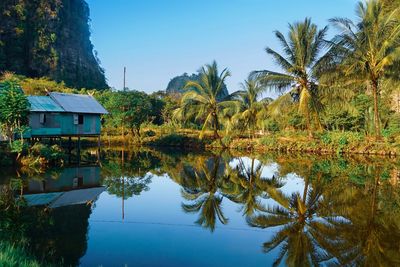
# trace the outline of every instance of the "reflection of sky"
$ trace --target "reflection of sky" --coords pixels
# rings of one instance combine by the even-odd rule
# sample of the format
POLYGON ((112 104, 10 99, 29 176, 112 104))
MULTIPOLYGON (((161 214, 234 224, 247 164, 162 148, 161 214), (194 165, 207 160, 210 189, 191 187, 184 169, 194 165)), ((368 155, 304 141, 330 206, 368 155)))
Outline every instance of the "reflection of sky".
MULTIPOLYGON (((286 194, 290 195, 294 192, 301 192, 304 188, 304 180, 300 177, 294 173, 291 173, 283 177, 282 177, 285 184, 280 190, 286 194)), ((263 178, 271 178, 273 175, 278 176, 279 169, 279 165, 276 163, 266 163, 268 164, 263 164, 262 175, 263 178)), ((251 169, 251 158, 245 157, 240 158, 244 164, 246 169, 251 169)), ((239 163, 239 159, 234 159, 229 163, 232 168, 235 168, 239 163)), ((254 162, 255 168, 261 162, 257 158, 254 162)))
POLYGON ((122 223, 122 200, 103 192, 98 200, 90 219, 90 228, 88 236, 88 250, 81 262, 83 266, 97 266, 101 264, 105 266, 121 266, 126 263, 130 266, 142 265, 149 266, 257 266, 261 264, 270 265, 270 257, 261 252, 261 246, 270 236, 269 232, 247 226, 245 220, 238 211, 238 206, 225 199, 223 203, 223 212, 230 220, 228 225, 224 226, 219 223, 214 233, 195 225, 198 214, 187 214, 182 211, 181 204, 183 200, 180 191, 180 186, 166 177, 159 177, 155 176, 151 185, 151 189, 139 196, 135 196, 125 201, 125 221, 122 223))
MULTIPOLYGON (((236 204, 224 197, 222 209, 229 221, 228 225, 223 225, 218 221, 214 233, 200 227, 195 224, 199 214, 188 214, 183 211, 181 205, 184 200, 181 194, 181 187, 166 176, 154 176, 149 191, 144 192, 139 196, 134 196, 124 201, 125 211, 125 218, 122 222, 122 200, 105 192, 99 197, 89 221, 91 226, 88 235, 88 251, 81 261, 83 266, 122 266, 126 264, 130 266, 248 266, 272 265, 278 251, 267 254, 262 253, 262 244, 270 239, 276 229, 265 230, 249 227, 240 209, 241 205, 236 204)), ((289 194, 295 190, 300 190, 304 184, 298 176, 288 175, 285 179, 284 192, 289 194)), ((269 178, 278 171, 278 165, 274 163, 263 166, 263 177, 269 178)), ((252 159, 243 158, 244 164, 249 167, 252 159)), ((230 162, 231 167, 235 167, 239 161, 235 159, 230 162)), ((273 200, 262 200, 266 204, 275 204, 273 200)))

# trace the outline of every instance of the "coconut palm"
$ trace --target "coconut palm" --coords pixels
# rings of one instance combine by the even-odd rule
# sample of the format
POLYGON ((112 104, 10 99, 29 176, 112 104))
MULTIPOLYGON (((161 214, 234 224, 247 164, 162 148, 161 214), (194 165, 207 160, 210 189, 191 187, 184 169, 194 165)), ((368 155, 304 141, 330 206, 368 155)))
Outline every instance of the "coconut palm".
POLYGON ((223 196, 220 191, 219 188, 224 181, 223 177, 225 172, 225 164, 220 156, 213 156, 212 158, 203 160, 197 164, 199 166, 185 166, 182 176, 182 196, 188 202, 182 203, 183 210, 188 213, 200 213, 196 223, 209 230, 214 232, 217 219, 223 224, 227 224, 228 220, 224 215, 222 209, 222 204, 223 196))
POLYGON ((312 122, 315 121, 318 127, 321 127, 319 120, 318 114, 322 108, 320 101, 320 92, 318 82, 318 77, 325 60, 324 56, 321 55, 326 43, 324 39, 328 28, 326 27, 319 31, 316 25, 312 23, 310 19, 306 18, 303 22, 298 22, 293 24, 289 24, 289 33, 287 38, 280 32, 276 30, 275 35, 284 50, 282 55, 267 46, 266 51, 273 58, 275 62, 282 70, 282 72, 276 72, 268 70, 255 71, 250 75, 256 78, 264 85, 271 90, 276 90, 281 93, 286 93, 291 90, 289 94, 294 94, 298 95, 299 109, 299 113, 305 116, 310 137, 312 137, 312 122))
POLYGON ((219 74, 217 63, 215 61, 211 64, 205 65, 200 71, 200 77, 199 81, 188 81, 185 87, 187 91, 183 96, 181 100, 181 107, 177 110, 175 114, 177 117, 188 118, 194 118, 197 120, 203 121, 203 126, 199 137, 202 138, 205 130, 209 126, 211 127, 214 133, 214 137, 222 143, 220 135, 218 133, 221 127, 220 118, 224 110, 229 109, 236 108, 237 104, 236 101, 225 99, 221 100, 220 96, 222 92, 224 83, 227 77, 231 76, 229 70, 225 69, 219 74))
POLYGON ((240 105, 240 110, 233 118, 234 124, 239 124, 249 130, 249 135, 254 138, 256 128, 258 123, 265 119, 266 107, 268 104, 272 102, 272 98, 267 98, 260 100, 262 94, 265 89, 257 80, 251 79, 247 79, 242 85, 241 83, 242 90, 233 93, 233 97, 239 101, 240 105))
POLYGON ((357 13, 358 21, 355 23, 348 19, 342 18, 334 18, 329 21, 341 32, 332 40, 333 46, 331 52, 332 57, 336 57, 336 62, 340 62, 335 72, 338 78, 345 79, 346 84, 365 88, 372 93, 374 101, 374 121, 375 135, 378 139, 381 133, 379 107, 379 101, 381 90, 382 81, 389 76, 391 66, 395 63, 400 60, 400 33, 399 8, 385 9, 384 1, 370 0, 365 3, 360 1, 357 7, 357 13))

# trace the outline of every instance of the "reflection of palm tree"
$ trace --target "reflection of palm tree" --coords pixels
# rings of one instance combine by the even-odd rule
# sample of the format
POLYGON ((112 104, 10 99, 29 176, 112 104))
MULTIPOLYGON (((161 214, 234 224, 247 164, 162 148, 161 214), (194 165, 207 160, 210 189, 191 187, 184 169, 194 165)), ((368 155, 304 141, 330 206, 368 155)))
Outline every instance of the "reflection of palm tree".
POLYGON ((243 204, 243 213, 248 216, 252 215, 256 211, 266 210, 259 197, 264 198, 269 197, 269 194, 274 195, 277 197, 282 197, 276 189, 282 187, 283 183, 279 179, 274 176, 270 179, 264 178, 262 177, 263 165, 260 161, 256 166, 255 163, 255 158, 251 159, 251 165, 247 168, 242 158, 239 158, 239 163, 230 176, 233 183, 238 186, 236 192, 227 195, 228 198, 234 202, 243 204))
POLYGON ((197 167, 191 167, 185 166, 183 172, 182 187, 182 195, 189 203, 182 203, 182 207, 185 212, 192 213, 199 213, 199 217, 196 223, 204 227, 214 231, 217 219, 223 224, 228 224, 228 219, 223 215, 221 204, 222 204, 223 196, 218 191, 218 189, 224 182, 223 176, 225 167, 220 156, 215 156, 210 159, 201 161, 197 167))
POLYGON ((328 253, 324 246, 326 242, 321 232, 329 227, 328 223, 325 219, 317 217, 317 213, 322 209, 322 186, 320 181, 317 181, 311 189, 309 189, 309 183, 306 182, 303 195, 297 192, 283 198, 270 197, 278 203, 278 205, 266 208, 264 213, 248 217, 247 220, 250 226, 262 228, 269 228, 279 226, 281 227, 271 240, 264 244, 264 251, 269 252, 280 246, 280 252, 273 266, 278 266, 285 256, 287 266, 307 266, 318 265, 333 259, 333 256, 328 253))

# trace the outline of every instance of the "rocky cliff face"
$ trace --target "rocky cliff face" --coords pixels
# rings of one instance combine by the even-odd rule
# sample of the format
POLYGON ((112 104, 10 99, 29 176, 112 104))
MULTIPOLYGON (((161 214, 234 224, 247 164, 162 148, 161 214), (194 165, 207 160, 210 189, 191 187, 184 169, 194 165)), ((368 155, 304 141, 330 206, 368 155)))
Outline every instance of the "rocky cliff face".
POLYGON ((63 81, 69 86, 79 88, 90 88, 103 89, 107 87, 104 72, 95 56, 90 38, 89 19, 89 8, 85 0, 0 0, 0 71, 10 71, 30 77, 38 77, 47 76, 59 82, 63 81))

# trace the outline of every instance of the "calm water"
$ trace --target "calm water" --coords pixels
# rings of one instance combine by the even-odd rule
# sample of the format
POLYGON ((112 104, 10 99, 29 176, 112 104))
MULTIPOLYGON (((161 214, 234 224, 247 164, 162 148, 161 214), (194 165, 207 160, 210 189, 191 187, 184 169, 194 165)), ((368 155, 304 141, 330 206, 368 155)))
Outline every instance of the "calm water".
POLYGON ((58 265, 77 266, 270 266, 274 264, 280 266, 335 265, 400 266, 400 205, 399 160, 376 158, 334 158, 271 154, 260 156, 233 156, 228 153, 204 154, 148 150, 125 153, 123 160, 120 151, 106 151, 101 165, 89 164, 50 171, 44 174, 28 170, 13 171, 0 180, 2 191, 0 226, 1 239, 23 246, 38 259, 58 265))

